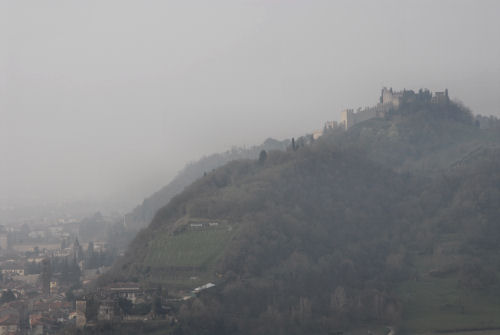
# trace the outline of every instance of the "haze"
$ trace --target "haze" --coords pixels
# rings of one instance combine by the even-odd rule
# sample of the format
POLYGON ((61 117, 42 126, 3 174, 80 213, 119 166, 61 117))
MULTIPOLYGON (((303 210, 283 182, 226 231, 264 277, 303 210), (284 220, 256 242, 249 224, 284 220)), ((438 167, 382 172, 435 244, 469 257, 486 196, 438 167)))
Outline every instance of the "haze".
POLYGON ((374 105, 382 87, 441 90, 447 87, 452 98, 459 98, 477 114, 500 115, 500 1, 209 1, 0 1, 0 201, 4 204, 26 201, 58 201, 62 199, 103 199, 114 197, 133 202, 160 188, 185 164, 204 155, 238 146, 258 144, 268 137, 285 138, 302 135, 320 127, 325 120, 339 119, 341 108, 374 105))

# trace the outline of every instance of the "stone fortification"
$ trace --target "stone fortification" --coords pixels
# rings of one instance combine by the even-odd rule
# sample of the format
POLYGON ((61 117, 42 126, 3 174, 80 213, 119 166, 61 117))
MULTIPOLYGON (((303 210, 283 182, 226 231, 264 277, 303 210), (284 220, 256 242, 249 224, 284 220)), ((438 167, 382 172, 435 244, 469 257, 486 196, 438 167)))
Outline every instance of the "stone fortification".
MULTIPOLYGON (((360 122, 377 117, 384 117, 390 110, 396 110, 404 103, 410 103, 417 100, 417 95, 413 90, 393 91, 392 88, 388 89, 384 87, 381 92, 379 102, 376 106, 368 107, 363 109, 359 108, 356 112, 352 109, 346 109, 341 112, 341 119, 339 123, 341 125, 346 129, 360 122)), ((438 104, 445 104, 449 102, 448 89, 444 91, 431 93, 428 91, 419 90, 420 97, 426 99, 428 95, 429 103, 438 104)))

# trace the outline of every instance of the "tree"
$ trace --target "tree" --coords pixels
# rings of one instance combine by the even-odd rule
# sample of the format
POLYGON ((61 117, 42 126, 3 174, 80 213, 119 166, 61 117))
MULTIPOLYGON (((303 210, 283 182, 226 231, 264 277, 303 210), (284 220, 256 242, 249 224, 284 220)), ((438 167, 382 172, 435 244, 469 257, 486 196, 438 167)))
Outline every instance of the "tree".
POLYGON ((88 269, 93 269, 98 267, 99 266, 98 261, 98 256, 95 251, 94 248, 94 244, 91 240, 91 242, 89 242, 87 252, 85 266, 88 269))
POLYGON ((16 300, 16 297, 13 292, 9 289, 9 290, 3 292, 0 299, 0 303, 5 303, 16 300))
POLYGON ((93 256, 94 252, 94 244, 91 240, 88 244, 88 246, 87 253, 89 258, 93 256))
POLYGON ((75 296, 72 289, 70 289, 66 292, 65 297, 66 295, 66 300, 72 302, 77 298, 75 296))
POLYGON ((52 271, 51 262, 49 258, 45 258, 42 262, 42 270, 40 275, 40 279, 42 284, 42 290, 44 294, 49 294, 50 292, 50 283, 52 275, 52 271))
POLYGON ((134 305, 133 304, 129 299, 120 297, 118 301, 118 303, 120 307, 125 314, 132 314, 134 305))
POLYGON ((267 152, 264 150, 262 150, 259 155, 259 163, 264 163, 266 161, 267 157, 267 152))

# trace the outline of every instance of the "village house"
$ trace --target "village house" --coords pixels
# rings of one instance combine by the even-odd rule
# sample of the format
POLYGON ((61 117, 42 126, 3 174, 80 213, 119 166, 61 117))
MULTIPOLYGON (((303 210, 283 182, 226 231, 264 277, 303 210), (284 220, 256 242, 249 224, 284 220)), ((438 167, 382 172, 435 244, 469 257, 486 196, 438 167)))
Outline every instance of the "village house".
POLYGON ((1 272, 4 277, 11 278, 15 276, 24 276, 25 272, 24 271, 24 265, 19 264, 15 263, 12 263, 8 262, 10 263, 6 263, 1 266, 1 272))
POLYGON ((81 328, 85 326, 86 322, 86 301, 84 300, 77 300, 75 303, 76 309, 75 314, 76 323, 76 327, 81 328))
POLYGON ((6 309, 8 310, 0 311, 0 335, 6 335, 17 334, 19 329, 19 314, 16 310, 10 309, 6 309))
POLYGON ((201 230, 207 228, 214 228, 219 226, 221 224, 217 221, 210 221, 208 222, 191 222, 189 225, 190 229, 195 230, 201 230))
POLYGON ((42 313, 38 312, 39 313, 32 313, 29 315, 29 319, 30 335, 43 335, 44 333, 44 328, 43 317, 42 313))
POLYGON ((113 285, 106 288, 109 297, 114 298, 122 298, 130 300, 133 303, 137 303, 137 301, 144 293, 144 292, 137 283, 117 283, 113 285))
POLYGON ((193 290, 192 292, 195 294, 207 289, 214 287, 215 287, 215 284, 211 283, 206 283, 208 284, 205 284, 201 286, 194 289, 193 290))
POLYGON ((58 293, 59 288, 57 282, 55 281, 50 281, 49 287, 50 293, 50 295, 54 295, 58 293))
POLYGON ((102 300, 100 303, 98 311, 97 320, 100 321, 112 321, 116 319, 118 319, 119 314, 117 313, 118 309, 117 303, 115 300, 109 299, 107 300, 102 300))
POLYGON ((202 229, 204 226, 204 224, 202 223, 190 223, 190 228, 193 229, 202 229))

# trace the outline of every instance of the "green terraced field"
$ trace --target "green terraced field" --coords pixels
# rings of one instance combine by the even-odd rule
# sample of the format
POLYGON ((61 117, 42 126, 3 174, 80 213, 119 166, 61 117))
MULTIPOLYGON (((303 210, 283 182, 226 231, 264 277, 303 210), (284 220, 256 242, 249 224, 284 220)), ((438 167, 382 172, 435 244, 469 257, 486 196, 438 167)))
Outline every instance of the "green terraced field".
POLYGON ((161 234, 152 241, 152 246, 149 253, 146 258, 145 264, 154 267, 208 267, 214 263, 223 252, 229 240, 235 232, 227 229, 208 229, 197 231, 186 231, 177 235, 171 235, 167 233, 161 234))

